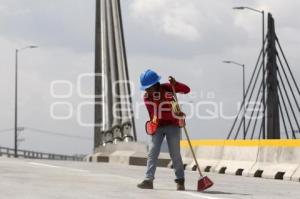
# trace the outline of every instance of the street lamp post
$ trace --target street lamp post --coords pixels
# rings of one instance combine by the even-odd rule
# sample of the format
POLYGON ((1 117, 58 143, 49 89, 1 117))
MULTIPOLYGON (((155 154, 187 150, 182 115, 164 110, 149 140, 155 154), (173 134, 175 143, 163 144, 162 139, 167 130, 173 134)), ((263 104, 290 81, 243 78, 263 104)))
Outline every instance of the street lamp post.
POLYGON ((243 104, 242 102, 243 106, 243 112, 244 110, 243 119, 243 138, 246 139, 246 131, 245 116, 246 112, 245 99, 246 101, 245 97, 246 99, 245 88, 245 65, 234 61, 223 61, 223 63, 230 64, 234 64, 242 67, 243 71, 243 104))
POLYGON ((20 51, 30 48, 37 48, 37 46, 31 45, 29 46, 28 46, 18 49, 15 50, 15 106, 14 123, 14 157, 18 157, 18 152, 17 154, 18 146, 18 133, 17 135, 18 129, 18 55, 20 51))
POLYGON ((242 10, 246 9, 262 14, 262 42, 263 58, 262 62, 263 66, 263 75, 262 79, 263 89, 263 123, 263 139, 267 138, 266 137, 265 126, 266 121, 265 116, 266 105, 265 104, 265 72, 266 74, 265 65, 265 52, 264 48, 265 44, 265 14, 264 10, 259 10, 249 7, 242 6, 238 7, 234 7, 233 9, 242 10))

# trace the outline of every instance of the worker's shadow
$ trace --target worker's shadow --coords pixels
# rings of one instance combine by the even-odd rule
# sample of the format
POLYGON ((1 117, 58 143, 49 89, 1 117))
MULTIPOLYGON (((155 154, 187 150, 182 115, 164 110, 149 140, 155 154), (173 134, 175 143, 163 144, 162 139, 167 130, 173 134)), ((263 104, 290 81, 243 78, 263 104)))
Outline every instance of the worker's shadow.
MULTIPOLYGON (((235 195, 248 196, 252 194, 237 193, 228 192, 218 191, 203 191, 200 193, 208 194, 223 195, 235 195)), ((195 190, 185 190, 188 191, 192 192, 196 192, 199 193, 195 190)))
MULTIPOLYGON (((199 192, 195 190, 188 189, 184 190, 187 192, 199 193, 219 195, 233 195, 248 196, 252 194, 236 193, 230 192, 214 191, 205 191, 199 192)), ((170 191, 174 191, 174 189, 157 189, 155 190, 170 191)))

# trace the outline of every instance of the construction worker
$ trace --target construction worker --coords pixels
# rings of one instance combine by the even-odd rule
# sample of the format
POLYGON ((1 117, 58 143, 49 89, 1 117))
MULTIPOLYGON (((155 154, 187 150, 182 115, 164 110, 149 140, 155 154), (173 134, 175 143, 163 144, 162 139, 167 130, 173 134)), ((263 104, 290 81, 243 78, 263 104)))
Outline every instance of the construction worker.
POLYGON ((175 181, 177 185, 177 190, 185 190, 184 181, 185 181, 184 174, 184 168, 180 151, 180 144, 181 130, 179 126, 179 120, 174 115, 172 111, 172 105, 171 101, 173 100, 172 85, 174 86, 176 93, 181 93, 186 94, 190 92, 190 88, 184 84, 177 82, 174 78, 170 76, 169 79, 170 83, 159 84, 161 77, 155 72, 151 70, 147 70, 140 75, 141 90, 146 90, 144 97, 144 101, 150 116, 150 120, 152 124, 157 126, 152 134, 150 147, 147 162, 147 169, 145 179, 141 183, 137 185, 139 188, 146 189, 153 189, 153 182, 157 165, 158 158, 160 151, 161 145, 165 136, 167 141, 169 150, 170 156, 172 160, 175 173, 176 177, 175 181))

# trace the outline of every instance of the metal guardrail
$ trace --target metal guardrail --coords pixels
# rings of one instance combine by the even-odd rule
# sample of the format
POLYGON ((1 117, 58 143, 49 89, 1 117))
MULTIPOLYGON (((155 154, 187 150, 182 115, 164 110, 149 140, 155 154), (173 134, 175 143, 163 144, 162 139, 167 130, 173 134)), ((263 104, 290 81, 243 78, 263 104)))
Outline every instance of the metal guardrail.
MULTIPOLYGON (((50 153, 46 153, 33 151, 27 150, 18 150, 17 153, 18 157, 24 158, 35 159, 39 159, 56 160, 75 161, 84 161, 85 157, 84 155, 78 156, 74 155, 74 156, 58 154, 50 153)), ((0 156, 6 155, 8 157, 14 157, 14 148, 0 147, 0 156)))

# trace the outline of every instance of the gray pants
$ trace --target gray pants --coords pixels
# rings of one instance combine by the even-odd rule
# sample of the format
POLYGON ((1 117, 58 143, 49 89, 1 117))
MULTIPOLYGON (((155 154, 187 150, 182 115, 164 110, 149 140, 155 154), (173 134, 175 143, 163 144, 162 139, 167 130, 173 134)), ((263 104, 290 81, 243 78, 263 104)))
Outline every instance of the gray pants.
POLYGON ((184 179, 184 168, 180 152, 180 138, 181 132, 180 128, 174 125, 166 125, 168 126, 163 126, 158 128, 156 133, 152 138, 149 152, 148 156, 147 165, 146 177, 145 180, 154 180, 155 173, 157 165, 158 158, 160 151, 161 145, 166 135, 170 156, 172 160, 175 173, 176 177, 176 179, 184 179))

